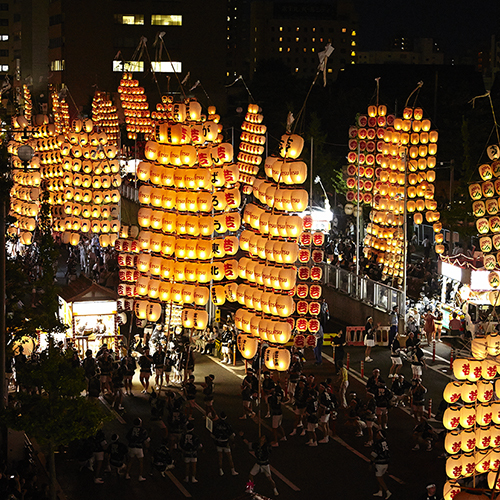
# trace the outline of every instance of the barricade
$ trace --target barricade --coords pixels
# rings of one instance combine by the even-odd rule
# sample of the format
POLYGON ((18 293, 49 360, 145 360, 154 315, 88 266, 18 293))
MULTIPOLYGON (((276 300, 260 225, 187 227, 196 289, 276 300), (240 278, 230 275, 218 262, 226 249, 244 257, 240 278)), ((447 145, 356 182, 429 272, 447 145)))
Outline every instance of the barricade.
POLYGON ((365 326, 352 327, 348 326, 346 329, 346 341, 347 345, 360 346, 364 345, 365 326))
POLYGON ((387 346, 389 343, 389 336, 390 326, 381 326, 376 328, 375 343, 376 345, 383 346, 387 346))

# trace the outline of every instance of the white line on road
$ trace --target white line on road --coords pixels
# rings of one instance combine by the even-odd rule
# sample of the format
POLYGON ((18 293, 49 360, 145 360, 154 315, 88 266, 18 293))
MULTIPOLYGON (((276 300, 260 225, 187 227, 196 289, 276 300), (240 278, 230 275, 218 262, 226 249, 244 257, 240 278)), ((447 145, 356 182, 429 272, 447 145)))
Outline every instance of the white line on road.
POLYGON ((104 406, 112 413, 121 424, 126 424, 126 422, 121 416, 121 415, 112 408, 107 401, 103 396, 99 396, 99 399, 104 406))
POLYGON ((166 474, 171 480, 184 495, 184 496, 188 498, 192 498, 192 496, 186 489, 178 479, 169 471, 168 470, 166 474))

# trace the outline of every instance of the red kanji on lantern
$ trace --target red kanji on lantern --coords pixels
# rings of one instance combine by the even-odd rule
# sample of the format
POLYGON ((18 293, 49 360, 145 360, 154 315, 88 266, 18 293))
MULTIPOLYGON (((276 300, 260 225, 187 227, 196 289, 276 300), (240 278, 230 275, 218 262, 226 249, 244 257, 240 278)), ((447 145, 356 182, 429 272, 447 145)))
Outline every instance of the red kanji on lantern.
POLYGON ((311 215, 306 215, 303 219, 303 225, 304 229, 311 229, 312 227, 313 220, 311 215))
POLYGON ((229 192, 225 192, 225 198, 226 202, 229 207, 235 207, 237 206, 236 201, 234 194, 235 193, 229 192))
POLYGON ((315 232, 312 237, 313 239, 313 244, 316 246, 321 246, 324 244, 325 238, 324 234, 321 232, 315 232))
POLYGON ((295 325, 295 320, 293 318, 289 317, 288 317, 286 321, 291 326, 292 330, 294 329, 295 325))
POLYGON ((324 252, 321 250, 313 250, 312 253, 312 259, 314 263, 321 263, 324 259, 324 252))
POLYGON ((297 303, 297 313, 301 315, 303 315, 307 314, 308 310, 308 304, 306 301, 302 301, 302 300, 297 303))
POLYGON ((310 246, 312 240, 312 236, 311 233, 307 232, 303 232, 300 237, 300 244, 303 246, 310 246))
POLYGON ((318 302, 312 302, 310 303, 309 304, 309 313, 314 316, 318 315, 320 311, 321 307, 320 303, 318 302))
POLYGON ((309 261, 310 257, 310 251, 307 249, 300 249, 299 252, 298 258, 299 262, 305 263, 309 261))
POLYGON ((321 280, 322 274, 322 270, 321 268, 317 266, 313 266, 311 269, 311 278, 312 280, 317 281, 321 280))
POLYGON ((304 284, 298 284, 297 287, 296 292, 298 297, 302 299, 307 297, 308 293, 309 293, 309 289, 308 285, 304 284))
POLYGON ((299 318, 296 323, 296 327, 299 332, 303 332, 307 331, 308 321, 304 318, 299 318))
POLYGON ((294 345, 299 348, 301 348, 305 347, 305 336, 303 335, 297 335, 294 339, 294 345))
POLYGON ((322 287, 319 285, 311 285, 309 293, 310 293, 310 295, 313 299, 317 299, 321 297, 322 293, 322 287))
POLYGON ((310 319, 308 323, 308 328, 310 332, 315 333, 319 331, 320 327, 320 321, 314 318, 312 319, 310 319))
POLYGON ((307 267, 303 266, 298 269, 298 278, 301 280, 305 280, 309 279, 310 275, 310 269, 307 267))
POLYGON ((306 338, 306 345, 313 348, 316 347, 317 343, 317 340, 315 336, 313 335, 308 335, 306 338))
POLYGON ((226 225, 228 230, 235 230, 237 229, 236 224, 236 220, 234 216, 230 215, 226 215, 226 225))
POLYGON ((230 253, 234 252, 235 248, 235 243, 233 240, 225 238, 223 242, 223 246, 224 250, 226 253, 230 253))

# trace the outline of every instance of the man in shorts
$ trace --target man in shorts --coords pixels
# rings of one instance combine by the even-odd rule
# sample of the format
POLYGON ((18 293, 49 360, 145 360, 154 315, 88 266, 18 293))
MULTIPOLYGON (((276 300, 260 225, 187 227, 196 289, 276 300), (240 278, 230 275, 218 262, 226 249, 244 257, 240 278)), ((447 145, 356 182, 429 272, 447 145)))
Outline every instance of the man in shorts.
POLYGON ((121 364, 123 369, 125 394, 131 396, 132 396, 132 381, 135 370, 137 366, 136 362, 132 354, 132 350, 128 350, 128 354, 121 359, 121 364))
POLYGON ((287 440, 285 432, 282 426, 282 402, 283 394, 281 390, 276 391, 276 387, 273 387, 270 391, 268 398, 268 403, 270 410, 272 428, 274 436, 274 440, 271 444, 272 447, 278 447, 279 445, 278 441, 285 441, 287 440), (279 438, 279 433, 281 433, 281 438, 279 438))
POLYGON ((323 439, 319 440, 319 443, 328 443, 329 441, 330 430, 328 425, 333 408, 333 402, 330 395, 327 391, 327 383, 322 381, 319 385, 319 393, 318 400, 319 410, 318 408, 319 427, 324 435, 323 439))
POLYGON ((141 482, 146 480, 143 474, 144 447, 148 445, 150 441, 147 431, 143 427, 141 418, 136 418, 133 423, 134 425, 128 432, 126 436, 129 444, 129 463, 127 468, 126 479, 130 479, 130 471, 134 458, 137 458, 139 465, 139 475, 138 480, 141 482))
POLYGON ((270 418, 271 416, 270 408, 269 404, 268 399, 271 393, 271 390, 274 388, 275 384, 270 375, 270 372, 266 370, 263 374, 264 376, 262 383, 262 397, 266 403, 267 407, 267 413, 265 418, 270 418))
POLYGON ((402 360, 400 352, 401 347, 399 340, 399 335, 397 332, 391 346, 391 359, 392 363, 388 377, 389 378, 393 378, 399 375, 400 370, 402 366, 402 360))
POLYGON ((213 423, 212 436, 214 438, 218 454, 219 471, 219 475, 223 477, 224 473, 222 466, 223 464, 223 455, 225 454, 228 459, 230 466, 232 475, 235 476, 239 473, 235 470, 229 441, 234 439, 234 435, 235 435, 231 426, 227 421, 227 416, 223 410, 220 414, 218 419, 213 423))
POLYGON ((309 393, 306 386, 306 381, 305 377, 301 377, 299 380, 293 396, 294 398, 294 408, 295 418, 294 427, 289 436, 295 436, 300 427, 301 431, 301 435, 305 435, 306 431, 303 427, 303 419, 306 411, 307 403, 309 397, 309 393))
POLYGON ((144 354, 139 358, 140 374, 140 381, 143 387, 142 393, 144 394, 148 392, 149 385, 149 381, 152 371, 153 359, 150 354, 149 348, 144 348, 144 354))
POLYGON ((197 469, 197 456, 198 450, 202 448, 202 445, 198 436, 194 434, 194 425, 189 421, 186 426, 186 431, 183 433, 179 442, 179 447, 182 452, 184 461, 186 468, 186 474, 184 482, 189 482, 190 478, 192 483, 197 483, 196 475, 197 469))
POLYGON ((193 409, 196 405, 195 399, 197 390, 196 386, 194 382, 195 378, 194 375, 190 375, 184 386, 184 395, 186 399, 186 411, 188 420, 194 420, 193 413, 193 409))
POLYGON ((106 451, 108 458, 108 462, 110 466, 116 468, 119 475, 124 475, 126 467, 125 461, 128 453, 128 447, 123 442, 119 441, 119 437, 118 434, 113 434, 111 437, 111 442, 108 447, 106 451))
POLYGON ((263 472, 266 477, 273 487, 275 497, 279 494, 272 476, 269 462, 271 449, 267 441, 266 435, 262 435, 257 443, 250 443, 244 438, 244 442, 248 445, 250 450, 253 451, 256 461, 249 474, 249 480, 246 486, 246 491, 250 493, 252 492, 255 484, 254 479, 259 472, 263 472))
POLYGON ((417 378, 412 380, 412 387, 410 391, 412 404, 412 411, 415 419, 418 424, 421 421, 423 417, 425 405, 425 394, 427 393, 427 389, 423 386, 421 378, 417 378))
POLYGON ((422 378, 422 367, 427 368, 425 360, 423 351, 420 346, 420 341, 417 340, 414 345, 412 349, 411 355, 412 377, 413 379, 422 378))
POLYGON ((153 355, 153 362, 155 373, 155 382, 157 392, 163 385, 163 375, 164 371, 165 355, 162 345, 159 343, 157 349, 153 355))
POLYGON ((288 372, 287 401, 294 405, 293 397, 296 387, 302 373, 303 365, 298 354, 294 353, 292 359, 292 361, 289 368, 288 372))
POLYGON ((376 438, 373 446, 373 450, 371 454, 372 458, 372 464, 375 471, 375 476, 380 490, 372 495, 372 496, 389 498, 392 494, 388 489, 384 480, 384 477, 388 469, 390 457, 389 449, 384 432, 379 428, 376 433, 376 438))

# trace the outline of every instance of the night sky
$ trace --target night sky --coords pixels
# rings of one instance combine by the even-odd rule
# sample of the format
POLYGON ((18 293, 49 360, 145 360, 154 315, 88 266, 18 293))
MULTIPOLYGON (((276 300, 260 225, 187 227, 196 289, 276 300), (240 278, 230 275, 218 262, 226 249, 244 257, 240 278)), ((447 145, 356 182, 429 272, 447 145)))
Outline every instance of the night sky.
POLYGON ((488 43, 492 34, 500 33, 500 0, 459 0, 455 1, 445 0, 355 0, 360 25, 358 50, 384 50, 393 38, 402 35, 412 38, 420 37, 433 38, 437 41, 441 50, 448 56, 459 54, 463 55, 470 48, 474 53, 484 42, 488 43))

